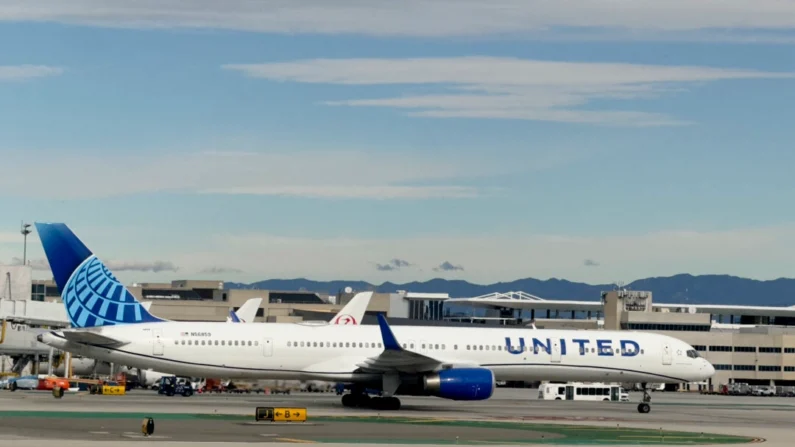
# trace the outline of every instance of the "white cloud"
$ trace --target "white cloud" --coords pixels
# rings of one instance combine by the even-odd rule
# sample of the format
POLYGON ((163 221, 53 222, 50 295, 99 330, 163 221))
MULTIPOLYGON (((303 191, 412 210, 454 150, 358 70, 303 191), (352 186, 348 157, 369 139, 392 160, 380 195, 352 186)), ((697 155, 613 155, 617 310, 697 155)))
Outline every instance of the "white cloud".
POLYGON ((113 27, 156 28, 184 27, 240 30, 257 32, 338 34, 349 33, 384 36, 467 36, 538 33, 563 27, 578 29, 606 28, 624 31, 627 36, 664 31, 675 33, 694 30, 757 29, 795 29, 795 3, 786 0, 520 0, 407 0, 396 2, 389 0, 304 0, 300 1, 268 0, 194 0, 187 2, 180 0, 40 0, 34 2, 23 0, 0 0, 0 21, 43 21, 113 27))
POLYGON ((767 279, 791 275, 791 266, 795 261, 795 252, 786 248, 795 244, 795 225, 708 232, 684 231, 666 231, 632 236, 590 237, 574 237, 554 235, 519 235, 463 237, 435 236, 398 239, 316 238, 294 238, 263 234, 221 235, 210 241, 203 252, 192 252, 170 257, 187 271, 194 271, 211 262, 244 270, 248 279, 306 277, 322 280, 346 278, 376 281, 407 281, 429 279, 441 274, 432 270, 444 259, 467 269, 458 276, 479 283, 510 280, 529 276, 542 278, 555 277, 600 283, 620 279, 628 282, 638 278, 658 275, 723 273, 767 279), (373 259, 409 259, 417 269, 380 272, 372 268, 373 259), (575 260, 591 258, 596 252, 599 257, 600 268, 589 267, 575 260))
POLYGON ((0 244, 23 244, 23 238, 20 233, 8 232, 0 232, 0 244))
POLYGON ((576 107, 602 100, 629 100, 652 99, 671 91, 679 91, 691 84, 726 80, 795 77, 792 73, 772 73, 740 69, 729 69, 693 66, 671 66, 618 63, 596 63, 564 62, 491 57, 455 57, 447 58, 369 59, 317 59, 261 64, 227 64, 224 69, 240 71, 247 76, 279 81, 349 85, 428 85, 446 88, 445 93, 420 95, 412 94, 396 97, 327 101, 325 104, 362 107, 385 107, 411 110, 410 115, 443 118, 457 117, 515 119, 641 126, 675 125, 687 123, 663 114, 634 111, 604 110, 585 110, 576 107))
MULTIPOLYGON (((171 262, 167 261, 145 261, 103 260, 103 262, 112 272, 150 272, 154 273, 167 272, 177 272, 178 268, 171 262)), ((35 258, 33 259, 28 259, 27 263, 31 266, 33 270, 50 272, 50 267, 47 258, 35 258)), ((22 258, 14 257, 11 262, 12 265, 22 265, 22 258)))
POLYGON ((0 65, 0 82, 5 81, 18 81, 36 78, 61 75, 64 71, 62 68, 38 65, 0 65))
MULTIPOLYGON (((273 153, 207 152, 184 154, 165 154, 138 152, 133 154, 117 155, 110 152, 100 158, 64 153, 29 153, 13 152, 3 153, 3 160, 15 168, 0 176, 0 191, 9 191, 16 195, 51 198, 95 198, 158 191, 209 194, 247 194, 337 198, 466 198, 490 193, 458 183, 477 177, 521 168, 505 168, 502 161, 483 156, 448 158, 431 154, 384 153, 344 151, 329 152, 291 152, 273 153), (30 182, 29 178, 47 178, 48 182, 30 182)), ((540 158, 539 167, 547 167, 556 160, 540 158)))

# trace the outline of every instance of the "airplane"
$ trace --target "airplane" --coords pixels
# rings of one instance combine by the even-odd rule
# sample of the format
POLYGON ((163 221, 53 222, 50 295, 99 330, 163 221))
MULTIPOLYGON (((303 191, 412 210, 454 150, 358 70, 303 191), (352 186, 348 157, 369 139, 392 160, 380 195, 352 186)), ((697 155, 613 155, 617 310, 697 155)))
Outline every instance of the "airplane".
POLYGON ((192 377, 215 377, 294 380, 321 380, 345 383, 351 391, 342 396, 342 406, 397 410, 402 406, 397 395, 432 396, 459 401, 478 401, 492 397, 497 381, 510 380, 613 381, 642 383, 645 395, 637 410, 647 414, 651 409, 647 383, 683 383, 704 381, 715 373, 714 367, 689 344, 669 336, 644 332, 534 329, 399 326, 392 329, 383 315, 378 314, 378 325, 319 325, 298 323, 232 324, 209 322, 167 322, 150 314, 64 223, 35 224, 73 329, 55 330, 39 335, 39 342, 91 358, 192 377), (370 397, 368 390, 380 391, 381 396, 370 397))

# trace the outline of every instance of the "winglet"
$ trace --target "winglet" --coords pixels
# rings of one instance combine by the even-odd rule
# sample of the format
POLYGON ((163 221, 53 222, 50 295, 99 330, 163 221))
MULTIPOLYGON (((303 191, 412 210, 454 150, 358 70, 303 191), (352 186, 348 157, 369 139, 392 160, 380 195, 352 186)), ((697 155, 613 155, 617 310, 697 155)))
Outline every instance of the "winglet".
POLYGON ((386 320, 382 313, 377 315, 380 328, 384 346, 385 350, 394 350, 398 351, 402 350, 386 320))

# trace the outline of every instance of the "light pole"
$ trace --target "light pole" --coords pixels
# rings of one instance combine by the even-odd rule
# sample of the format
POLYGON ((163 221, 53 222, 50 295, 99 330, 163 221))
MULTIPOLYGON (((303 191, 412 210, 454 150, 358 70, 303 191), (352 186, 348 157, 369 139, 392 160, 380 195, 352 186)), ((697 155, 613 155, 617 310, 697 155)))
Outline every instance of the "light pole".
POLYGON ((27 236, 33 231, 30 229, 31 225, 32 224, 24 223, 24 220, 21 224, 21 234, 22 234, 24 238, 23 251, 23 265, 26 265, 26 250, 27 236))

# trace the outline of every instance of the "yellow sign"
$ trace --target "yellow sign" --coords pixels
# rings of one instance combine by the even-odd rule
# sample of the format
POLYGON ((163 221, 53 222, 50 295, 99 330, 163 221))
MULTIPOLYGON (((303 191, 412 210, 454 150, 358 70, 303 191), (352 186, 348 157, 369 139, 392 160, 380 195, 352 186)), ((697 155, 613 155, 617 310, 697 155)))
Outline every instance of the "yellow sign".
POLYGON ((307 412, 306 408, 285 408, 263 407, 257 407, 255 416, 257 421, 263 420, 277 422, 305 422, 307 418, 307 412))
POLYGON ((126 391, 124 386, 112 386, 104 385, 106 386, 102 386, 102 390, 101 390, 103 395, 122 395, 126 394, 126 391))

